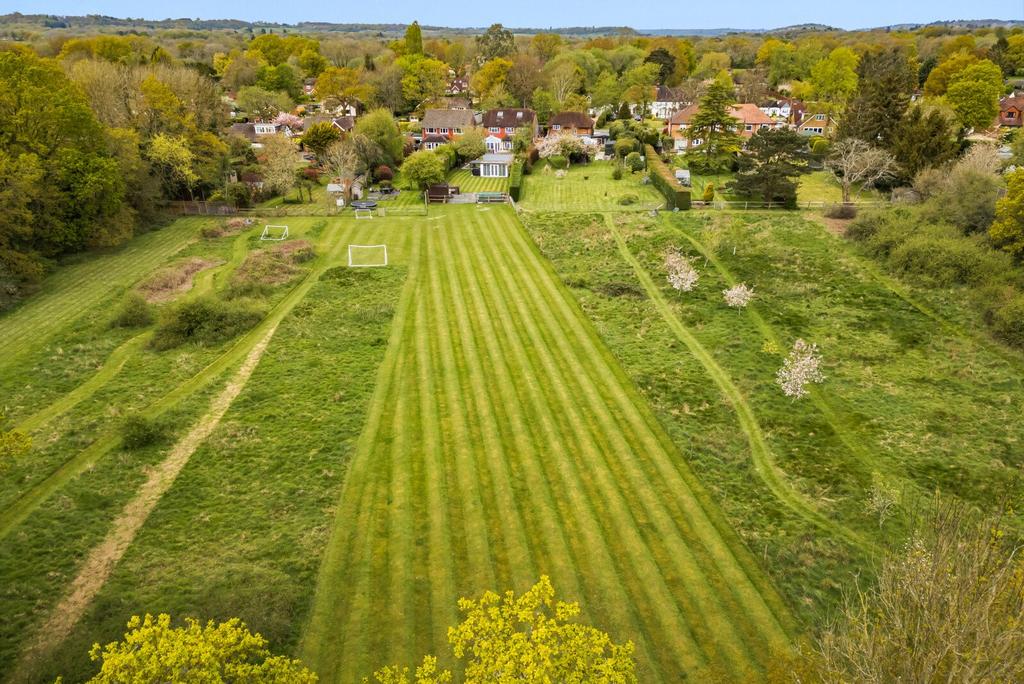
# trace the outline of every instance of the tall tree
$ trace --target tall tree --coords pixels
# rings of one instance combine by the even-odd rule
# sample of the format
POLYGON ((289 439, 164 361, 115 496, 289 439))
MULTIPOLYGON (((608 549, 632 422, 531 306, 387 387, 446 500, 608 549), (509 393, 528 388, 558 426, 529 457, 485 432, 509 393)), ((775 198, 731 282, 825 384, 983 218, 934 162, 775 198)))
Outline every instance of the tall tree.
MULTIPOLYGON (((402 134, 394 118, 390 112, 384 109, 376 109, 365 114, 358 119, 354 128, 354 133, 364 136, 377 145, 381 149, 382 158, 381 162, 393 168, 397 167, 402 160, 404 144, 402 134)), ((373 163, 370 168, 376 167, 373 163)))
POLYGON ((410 55, 422 55, 424 51, 423 48, 422 34, 420 26, 417 21, 413 21, 407 28, 404 36, 405 50, 405 54, 410 55))
POLYGON ((1002 72, 997 65, 986 59, 966 67, 951 77, 946 93, 946 99, 953 108, 964 127, 970 129, 986 129, 993 125, 999 110, 999 97, 1002 92, 1003 82, 1002 72))
POLYGON ((811 68, 810 79, 815 97, 836 106, 842 106, 857 89, 857 74, 856 70, 859 59, 851 49, 846 47, 837 47, 826 58, 818 62, 811 68))
POLYGON ((651 51, 644 59, 645 62, 657 64, 659 68, 657 81, 659 85, 663 85, 667 83, 675 71, 676 67, 676 58, 666 49, 662 47, 658 47, 651 51))
POLYGON ((839 138, 852 137, 888 148, 892 146, 901 121, 910 103, 910 96, 917 83, 916 66, 900 47, 869 52, 863 56, 858 67, 858 86, 856 94, 847 108, 837 134, 839 138))
POLYGON ((766 202, 781 202, 794 207, 797 196, 797 184, 794 179, 806 170, 806 158, 807 143, 805 138, 792 129, 781 128, 777 129, 759 129, 747 142, 745 152, 739 156, 737 177, 728 184, 731 189, 742 195, 759 197, 766 202))
POLYGON ((509 58, 516 52, 516 48, 513 34, 499 23, 495 23, 488 28, 486 32, 476 38, 478 57, 482 62, 498 58, 509 58))
POLYGON ((716 81, 710 85, 699 103, 699 107, 686 131, 690 144, 690 150, 686 156, 700 169, 708 171, 720 170, 726 167, 741 146, 741 138, 738 132, 739 121, 731 115, 730 110, 733 103, 733 92, 726 84, 716 81), (695 147, 695 141, 700 141, 699 145, 695 147))
POLYGON ((1024 169, 1018 168, 1007 176, 1007 188, 1006 195, 997 201, 995 219, 989 229, 989 237, 997 247, 1009 253, 1019 260, 1024 258, 1024 169))
POLYGON ((894 138, 891 151, 900 168, 902 180, 910 181, 921 171, 926 168, 943 164, 954 158, 959 150, 959 143, 955 118, 951 113, 938 107, 919 105, 911 106, 900 125, 899 132, 894 138))
POLYGON ((841 186, 844 204, 851 202, 853 188, 869 188, 882 181, 894 177, 897 171, 896 161, 888 151, 856 138, 845 138, 836 143, 826 165, 835 175, 841 186))

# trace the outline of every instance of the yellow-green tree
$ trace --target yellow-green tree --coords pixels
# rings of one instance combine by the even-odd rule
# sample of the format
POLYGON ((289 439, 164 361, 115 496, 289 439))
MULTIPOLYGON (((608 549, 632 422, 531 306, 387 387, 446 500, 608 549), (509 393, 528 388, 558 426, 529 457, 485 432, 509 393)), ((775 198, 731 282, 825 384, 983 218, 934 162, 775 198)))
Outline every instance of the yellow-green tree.
POLYGON ((995 245, 1019 259, 1024 256, 1024 169, 1017 169, 1007 176, 1007 194, 997 202, 995 220, 989 229, 989 236, 995 245))
POLYGON ((237 618, 218 624, 211 621, 203 625, 192 619, 187 619, 184 627, 172 627, 170 615, 162 614, 157 617, 148 614, 144 617, 133 616, 121 641, 110 643, 103 647, 95 643, 90 654, 92 659, 101 663, 100 672, 89 681, 95 684, 111 684, 127 682, 244 682, 252 684, 287 682, 291 684, 314 684, 318 678, 297 660, 272 655, 264 638, 257 633, 253 633, 237 618))
MULTIPOLYGON (((455 657, 462 662, 461 680, 469 682, 557 682, 561 684, 627 684, 636 682, 633 642, 616 645, 604 631, 574 621, 580 611, 579 604, 559 601, 548 577, 543 575, 537 584, 520 596, 509 590, 503 595, 488 591, 478 600, 462 598, 458 603, 464 619, 458 626, 449 629, 448 636, 455 657)), ((452 673, 438 670, 436 659, 428 656, 415 672, 414 684, 437 684, 451 681, 452 673)), ((410 682, 408 670, 392 666, 378 671, 374 676, 378 684, 406 684, 410 682)))

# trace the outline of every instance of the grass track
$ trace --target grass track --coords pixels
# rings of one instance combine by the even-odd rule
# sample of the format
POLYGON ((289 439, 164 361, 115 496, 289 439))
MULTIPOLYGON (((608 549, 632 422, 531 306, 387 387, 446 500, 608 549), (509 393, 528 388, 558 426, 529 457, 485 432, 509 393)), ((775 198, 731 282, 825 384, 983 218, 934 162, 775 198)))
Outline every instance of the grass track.
POLYGON ((855 532, 823 515, 813 504, 790 486, 784 473, 778 467, 752 409, 726 372, 672 311, 662 292, 655 284, 650 275, 630 251, 627 243, 617 228, 611 215, 605 214, 606 224, 611 232, 622 256, 634 270, 638 279, 671 329, 701 363, 723 394, 734 408, 741 428, 747 437, 755 470, 776 497, 797 513, 827 532, 833 534, 862 549, 871 550, 872 544, 855 532))
POLYGON ((784 605, 703 491, 650 412, 507 207, 485 212, 472 207, 451 207, 417 239, 368 421, 344 486, 301 653, 326 681, 355 681, 381 665, 398 661, 410 665, 424 652, 447 654, 445 629, 456 621, 456 598, 511 586, 521 590, 547 572, 563 595, 582 601, 587 618, 638 645, 644 681, 678 681, 684 674, 697 675, 713 660, 732 678, 742 678, 766 665, 771 651, 786 647, 791 622, 784 605))
POLYGON ((114 296, 163 264, 196 237, 200 226, 207 223, 207 219, 190 218, 179 220, 164 228, 138 237, 130 241, 124 248, 106 255, 92 257, 80 263, 62 267, 44 282, 43 291, 35 295, 15 310, 0 317, 0 339, 4 340, 4 355, 0 362, 0 368, 8 367, 18 361, 25 352, 44 343, 51 335, 73 323, 83 312, 114 296))

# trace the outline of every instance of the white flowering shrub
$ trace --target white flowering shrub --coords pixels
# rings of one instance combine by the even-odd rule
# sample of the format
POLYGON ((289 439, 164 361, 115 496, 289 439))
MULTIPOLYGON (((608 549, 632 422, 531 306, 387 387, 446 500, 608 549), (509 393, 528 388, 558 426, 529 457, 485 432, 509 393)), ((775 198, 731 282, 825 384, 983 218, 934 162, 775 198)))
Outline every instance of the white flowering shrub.
POLYGON ((777 382, 786 396, 794 398, 802 398, 808 394, 808 386, 813 383, 821 383, 825 379, 820 369, 821 358, 818 352, 817 345, 808 343, 801 339, 797 339, 790 353, 777 373, 777 382))
POLYGON ((722 292, 726 303, 729 307, 738 308, 743 308, 747 306, 754 296, 754 292, 753 288, 749 287, 744 283, 740 283, 722 292))
POLYGON ((665 261, 665 266, 667 273, 667 279, 673 288, 686 292, 692 291, 696 285, 700 277, 698 272, 691 262, 689 257, 683 255, 676 251, 671 251, 666 254, 665 261))

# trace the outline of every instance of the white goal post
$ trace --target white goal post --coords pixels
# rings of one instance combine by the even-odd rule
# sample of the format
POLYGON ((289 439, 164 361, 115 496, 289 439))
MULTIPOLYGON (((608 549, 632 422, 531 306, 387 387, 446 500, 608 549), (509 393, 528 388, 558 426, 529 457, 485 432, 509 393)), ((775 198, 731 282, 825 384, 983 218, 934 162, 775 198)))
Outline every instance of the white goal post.
POLYGON ((358 208, 354 210, 354 215, 356 219, 373 219, 374 217, 372 209, 360 209, 358 208))
POLYGON ((383 244, 379 245, 360 245, 350 244, 348 247, 348 267, 386 267, 388 264, 388 259, 387 246, 383 244))
POLYGON ((271 240, 278 241, 287 239, 289 236, 289 227, 285 225, 269 225, 269 224, 264 227, 260 240, 271 240))

